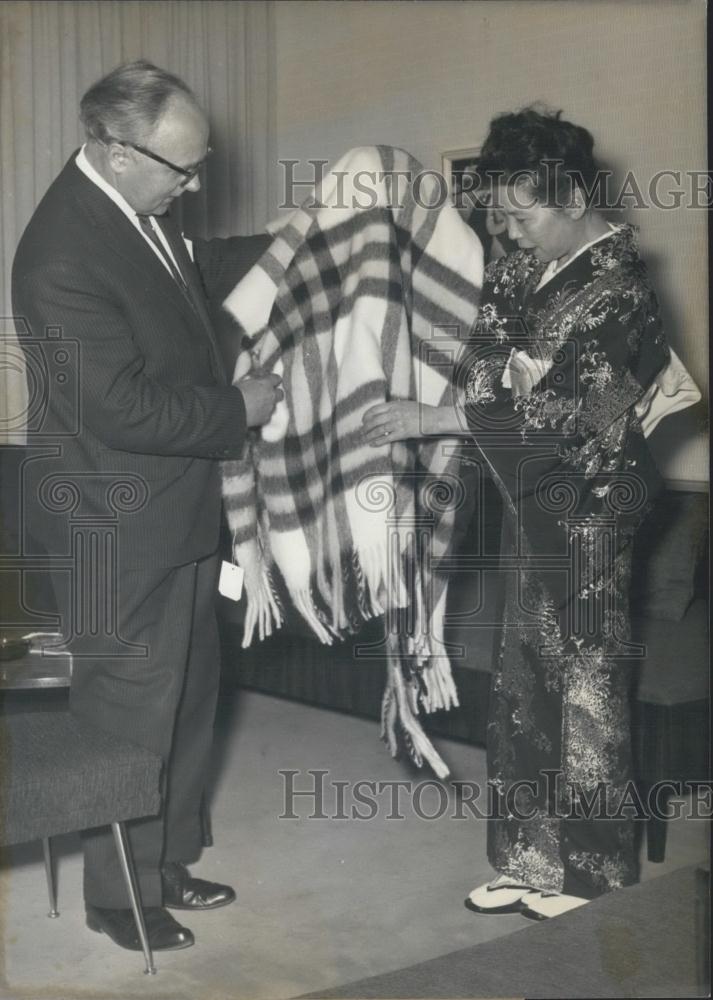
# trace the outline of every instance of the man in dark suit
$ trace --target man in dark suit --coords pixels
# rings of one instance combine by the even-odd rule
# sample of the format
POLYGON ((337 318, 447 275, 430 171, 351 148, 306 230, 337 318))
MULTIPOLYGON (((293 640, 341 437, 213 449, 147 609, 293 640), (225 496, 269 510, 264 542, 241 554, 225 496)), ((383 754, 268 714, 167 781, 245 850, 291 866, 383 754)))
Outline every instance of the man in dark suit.
MULTIPOLYGON (((210 749, 219 678, 219 652, 215 614, 220 516, 219 460, 241 454, 247 428, 267 422, 281 393, 278 377, 257 372, 236 387, 230 385, 206 308, 207 282, 229 270, 233 241, 185 242, 170 218, 172 200, 200 187, 199 170, 208 152, 208 123, 189 88, 177 78, 143 61, 120 67, 89 89, 80 106, 88 142, 72 157, 42 199, 19 244, 13 268, 14 311, 23 326, 28 358, 41 338, 67 363, 62 385, 50 385, 46 413, 60 447, 26 462, 25 494, 31 530, 50 553, 65 558, 74 546, 70 512, 98 523, 119 511, 114 550, 101 554, 100 593, 82 593, 66 571, 52 574, 68 644, 101 603, 112 606, 103 646, 76 657, 69 703, 76 716, 160 754, 165 760, 162 814, 131 824, 130 837, 150 942, 154 950, 191 946, 194 935, 171 916, 166 908, 199 910, 227 904, 236 897, 231 887, 194 878, 185 866, 201 853, 200 807, 210 749), (74 506, 56 501, 63 489, 76 499, 74 506), (62 391, 72 381, 77 393, 62 391)), ((128 949, 141 947, 108 828, 84 835, 87 924, 128 949)))

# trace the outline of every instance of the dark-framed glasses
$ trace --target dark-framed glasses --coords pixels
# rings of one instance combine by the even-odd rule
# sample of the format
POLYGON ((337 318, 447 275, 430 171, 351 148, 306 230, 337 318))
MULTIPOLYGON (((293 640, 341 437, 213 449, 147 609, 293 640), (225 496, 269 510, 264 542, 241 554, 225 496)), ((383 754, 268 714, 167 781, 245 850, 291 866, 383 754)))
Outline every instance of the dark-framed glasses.
POLYGON ((139 144, 124 140, 118 140, 109 138, 107 141, 130 147, 141 154, 169 168, 183 177, 182 186, 184 186, 191 182, 205 164, 207 160, 213 151, 211 147, 208 147, 205 157, 198 163, 191 167, 182 167, 175 164, 169 160, 139 144))

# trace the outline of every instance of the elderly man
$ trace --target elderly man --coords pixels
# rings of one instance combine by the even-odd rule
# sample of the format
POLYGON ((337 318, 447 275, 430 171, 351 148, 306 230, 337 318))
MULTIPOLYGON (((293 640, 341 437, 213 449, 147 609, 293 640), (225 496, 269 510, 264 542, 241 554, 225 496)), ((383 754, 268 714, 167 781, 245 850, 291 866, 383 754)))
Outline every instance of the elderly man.
MULTIPOLYGON (((48 407, 61 452, 29 463, 27 482, 35 495, 30 528, 51 555, 71 552, 67 523, 42 498, 40 484, 53 472, 76 484, 85 518, 106 516, 107 480, 127 483, 139 499, 130 512, 119 517, 115 572, 110 582, 117 626, 96 655, 76 657, 69 704, 77 717, 161 754, 165 762, 162 814, 131 825, 130 835, 150 942, 154 949, 188 948, 195 939, 165 909, 200 910, 224 905, 236 898, 232 888, 193 877, 184 865, 195 860, 202 846, 199 812, 211 744, 219 678, 219 650, 214 610, 220 513, 218 460, 240 455, 247 429, 267 422, 281 393, 278 377, 255 372, 237 387, 229 385, 206 307, 211 281, 230 267, 235 240, 184 241, 168 213, 174 199, 200 188, 199 171, 208 153, 208 121, 187 85, 174 76, 143 61, 121 66, 91 87, 80 103, 87 143, 72 157, 42 199, 18 246, 13 273, 14 310, 37 338, 50 328, 78 345, 73 377, 78 383, 78 416, 61 392, 49 391, 48 407)), ((119 945, 136 951, 140 944, 108 828, 84 835, 84 887, 88 927, 110 936, 119 945)), ((92 609, 72 604, 69 574, 54 573, 59 609, 70 640, 73 620, 92 609)))

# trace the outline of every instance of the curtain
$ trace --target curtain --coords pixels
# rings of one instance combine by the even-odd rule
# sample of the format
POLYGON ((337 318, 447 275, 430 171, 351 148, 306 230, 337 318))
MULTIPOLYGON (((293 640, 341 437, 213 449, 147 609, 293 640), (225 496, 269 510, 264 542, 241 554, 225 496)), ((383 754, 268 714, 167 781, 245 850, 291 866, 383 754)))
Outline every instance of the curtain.
POLYGON ((78 113, 79 99, 90 85, 121 62, 144 57, 181 77, 192 87, 210 117, 212 154, 201 191, 183 198, 181 204, 185 233, 200 236, 258 233, 275 213, 277 186, 275 109, 274 13, 272 0, 187 0, 101 0, 97 1, 0 2, 0 198, 2 229, 0 253, 0 444, 21 444, 28 394, 22 360, 15 336, 10 293, 10 276, 14 252, 23 230, 45 190, 83 139, 78 113))

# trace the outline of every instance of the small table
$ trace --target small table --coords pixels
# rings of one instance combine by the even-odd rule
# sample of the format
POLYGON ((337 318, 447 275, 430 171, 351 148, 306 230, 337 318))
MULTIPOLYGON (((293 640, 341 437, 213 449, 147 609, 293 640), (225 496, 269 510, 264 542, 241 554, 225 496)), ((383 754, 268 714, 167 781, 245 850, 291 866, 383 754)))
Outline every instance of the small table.
POLYGON ((71 655, 59 656, 43 656, 39 654, 28 653, 20 659, 0 662, 0 690, 15 690, 40 689, 69 687, 71 682, 72 660, 71 655))
POLYGON ((21 658, 9 660, 0 660, 0 690, 18 690, 60 688, 69 688, 71 681, 73 659, 69 651, 56 654, 44 655, 42 649, 47 647, 48 641, 56 643, 59 636, 48 636, 34 641, 34 651, 29 651, 21 658))

